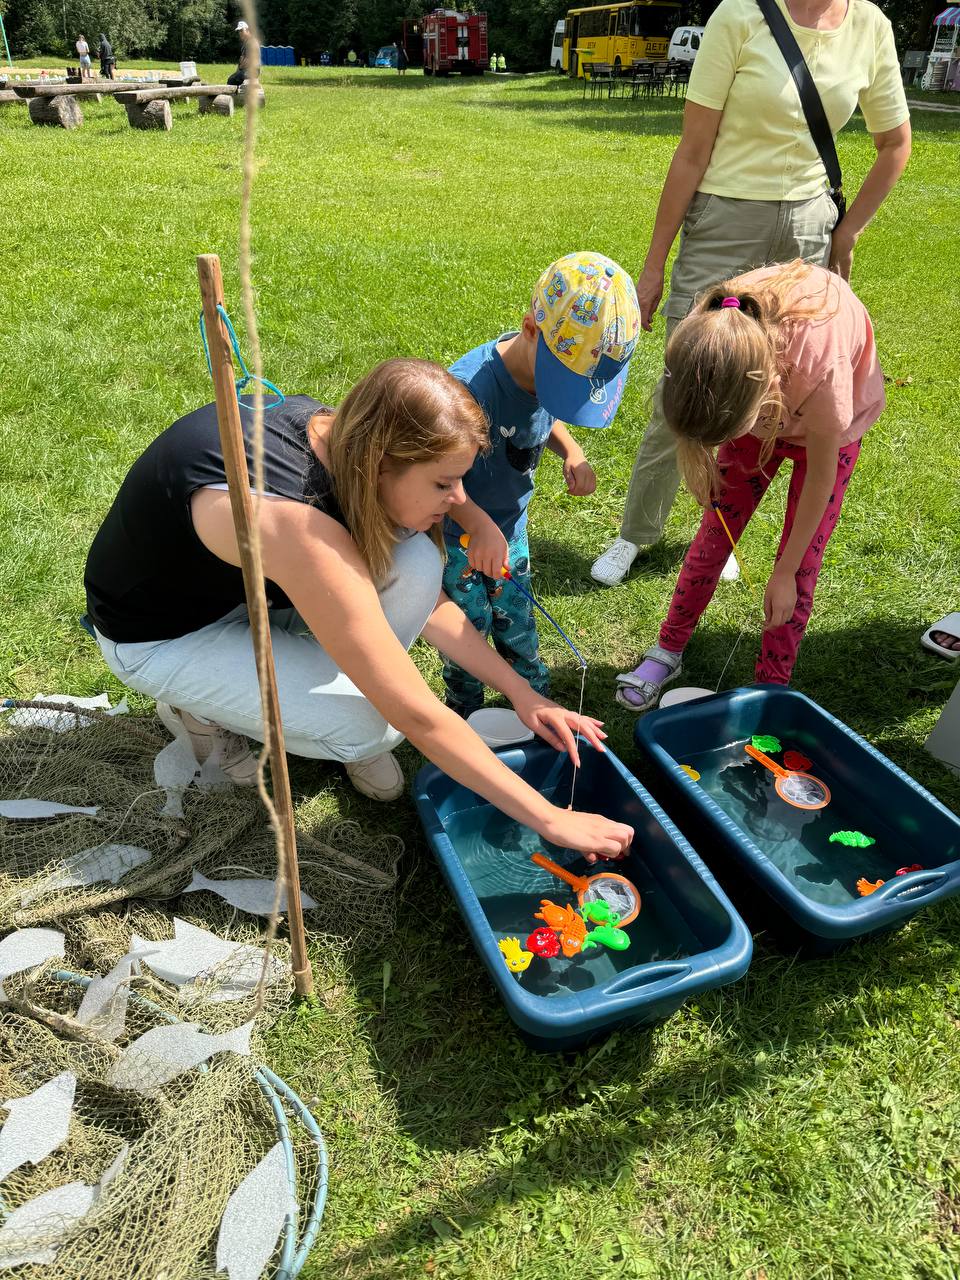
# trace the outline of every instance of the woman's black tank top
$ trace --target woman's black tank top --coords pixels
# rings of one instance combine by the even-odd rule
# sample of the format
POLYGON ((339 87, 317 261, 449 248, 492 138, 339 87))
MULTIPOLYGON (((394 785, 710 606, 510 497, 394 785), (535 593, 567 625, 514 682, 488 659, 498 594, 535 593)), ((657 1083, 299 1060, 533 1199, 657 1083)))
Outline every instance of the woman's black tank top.
MULTIPOLYGON (((226 615, 245 601, 241 570, 222 561, 205 547, 194 530, 190 508, 191 495, 200 487, 225 484, 226 477, 214 403, 182 417, 155 439, 130 469, 93 542, 86 562, 85 581, 88 614, 99 631, 115 643, 170 639, 194 632, 226 615)), ((342 524, 346 523, 334 496, 331 478, 309 446, 306 425, 315 414, 332 411, 311 397, 297 395, 264 414, 264 491, 315 506, 342 524)), ((252 413, 242 412, 249 476, 254 481, 251 444, 252 413)), ((291 602, 275 584, 266 581, 266 592, 272 608, 289 608, 291 602)))

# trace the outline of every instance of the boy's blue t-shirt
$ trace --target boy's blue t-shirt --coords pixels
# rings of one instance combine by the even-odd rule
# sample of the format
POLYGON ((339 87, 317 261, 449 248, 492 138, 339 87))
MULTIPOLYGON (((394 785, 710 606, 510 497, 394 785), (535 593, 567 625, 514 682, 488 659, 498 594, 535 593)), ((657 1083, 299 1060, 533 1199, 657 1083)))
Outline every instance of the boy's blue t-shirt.
MULTIPOLYGON (((483 409, 489 421, 491 449, 487 456, 479 457, 464 478, 464 487, 467 494, 498 526, 508 541, 523 531, 526 523, 526 513, 534 488, 534 473, 553 426, 554 418, 541 407, 537 398, 519 386, 508 371, 497 349, 498 344, 515 335, 508 333, 468 352, 450 367, 450 372, 466 385, 483 409)), ((464 530, 449 516, 444 525, 444 536, 454 542, 464 530)))

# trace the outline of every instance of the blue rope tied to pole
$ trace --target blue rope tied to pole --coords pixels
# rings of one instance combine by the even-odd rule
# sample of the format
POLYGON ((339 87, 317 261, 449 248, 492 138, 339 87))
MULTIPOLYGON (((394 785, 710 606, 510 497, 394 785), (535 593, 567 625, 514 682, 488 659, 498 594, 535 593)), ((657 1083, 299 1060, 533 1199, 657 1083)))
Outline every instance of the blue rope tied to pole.
MULTIPOLYGON (((217 311, 227 331, 234 355, 241 368, 243 376, 236 380, 236 390, 239 407, 252 412, 253 406, 244 403, 240 394, 249 384, 258 382, 275 394, 276 399, 264 405, 265 410, 274 408, 285 402, 285 395, 270 381, 264 378, 259 378, 250 372, 244 360, 236 333, 225 309, 222 304, 217 304, 217 311)), ((213 372, 203 313, 199 317, 199 327, 208 369, 212 377, 213 372)))

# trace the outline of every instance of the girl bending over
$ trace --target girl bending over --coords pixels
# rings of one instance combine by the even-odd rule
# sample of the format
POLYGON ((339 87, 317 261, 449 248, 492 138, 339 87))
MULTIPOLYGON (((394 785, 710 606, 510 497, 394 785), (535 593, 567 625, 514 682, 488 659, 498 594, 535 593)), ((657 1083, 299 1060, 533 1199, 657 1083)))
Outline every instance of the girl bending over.
POLYGON ((655 706, 663 688, 680 673, 686 644, 711 599, 731 547, 717 512, 721 512, 734 540, 738 539, 782 462, 789 459, 793 466, 780 545, 764 594, 764 628, 756 681, 788 684, 812 607, 820 566, 860 451, 861 439, 884 408, 883 380, 868 312, 844 280, 822 268, 798 262, 751 271, 709 289, 674 331, 667 345, 663 400, 665 418, 677 438, 679 463, 688 487, 705 509, 700 528, 687 554, 658 643, 648 650, 636 670, 617 676, 617 702, 638 711, 655 706))

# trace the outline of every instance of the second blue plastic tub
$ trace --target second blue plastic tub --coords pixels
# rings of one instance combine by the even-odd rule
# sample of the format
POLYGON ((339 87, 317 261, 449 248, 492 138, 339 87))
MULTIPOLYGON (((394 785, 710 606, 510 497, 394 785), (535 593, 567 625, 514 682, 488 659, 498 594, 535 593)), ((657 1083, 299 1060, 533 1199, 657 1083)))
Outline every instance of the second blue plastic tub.
POLYGON ((754 928, 767 927, 785 946, 825 954, 845 942, 897 926, 924 906, 960 890, 960 821, 934 797, 856 733, 804 695, 784 686, 762 685, 734 690, 652 712, 638 720, 634 738, 659 775, 650 783, 718 875, 754 928), (780 749, 765 751, 776 764, 796 763, 791 751, 809 760, 805 771, 826 783, 831 799, 817 811, 801 811, 782 800, 770 770, 744 752, 754 736, 776 738, 780 749), (862 897, 857 884, 874 885, 884 884, 862 897), (846 843, 859 834, 871 843, 846 843), (694 781, 683 765, 701 775, 694 781))

